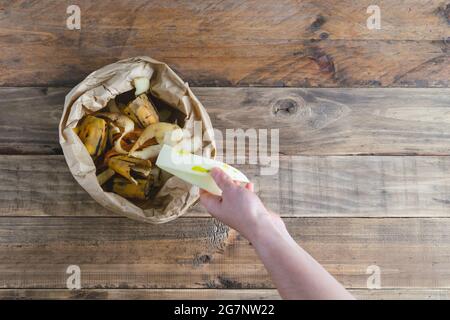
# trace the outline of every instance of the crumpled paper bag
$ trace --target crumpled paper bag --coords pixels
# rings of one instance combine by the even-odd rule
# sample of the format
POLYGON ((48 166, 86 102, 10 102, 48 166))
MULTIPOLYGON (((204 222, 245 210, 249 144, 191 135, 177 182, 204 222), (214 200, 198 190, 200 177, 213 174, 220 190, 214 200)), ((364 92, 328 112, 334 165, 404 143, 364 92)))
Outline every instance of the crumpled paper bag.
POLYGON ((183 214, 199 200, 199 189, 175 177, 171 177, 161 188, 154 198, 138 205, 114 193, 104 191, 99 184, 96 177, 96 168, 92 159, 81 141, 72 129, 77 126, 78 121, 87 113, 95 112, 105 107, 110 99, 114 99, 117 95, 134 89, 132 79, 139 77, 150 77, 150 93, 186 115, 184 127, 193 133, 194 121, 202 121, 203 145, 203 157, 214 158, 216 151, 211 121, 205 109, 189 88, 188 84, 184 82, 165 64, 148 57, 136 57, 119 61, 104 67, 92 73, 68 93, 65 99, 64 108, 59 127, 59 139, 67 163, 73 176, 84 189, 101 205, 117 213, 136 220, 157 224, 170 221, 183 214))

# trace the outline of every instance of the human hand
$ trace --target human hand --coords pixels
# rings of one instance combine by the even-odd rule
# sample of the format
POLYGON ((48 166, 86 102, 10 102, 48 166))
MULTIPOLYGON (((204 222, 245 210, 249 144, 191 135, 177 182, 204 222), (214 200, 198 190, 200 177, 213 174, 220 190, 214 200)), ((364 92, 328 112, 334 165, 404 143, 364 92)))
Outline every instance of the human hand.
POLYGON ((236 230, 249 240, 252 241, 257 237, 261 230, 267 229, 268 224, 277 228, 284 229, 284 224, 280 218, 266 209, 260 199, 254 192, 254 187, 252 183, 248 183, 244 187, 240 186, 238 182, 234 182, 225 172, 218 168, 213 168, 210 173, 217 185, 222 191, 222 196, 218 196, 211 194, 204 190, 200 190, 200 201, 205 207, 211 215, 236 230))
POLYGON ((242 187, 234 181, 221 170, 215 167, 211 172, 211 176, 222 191, 222 196, 215 196, 201 189, 200 201, 213 216, 236 230, 253 244, 256 252, 263 262, 282 297, 289 299, 349 299, 353 298, 320 264, 305 251, 299 247, 295 240, 290 236, 280 218, 266 209, 259 198, 253 191, 253 185, 250 183, 242 187))

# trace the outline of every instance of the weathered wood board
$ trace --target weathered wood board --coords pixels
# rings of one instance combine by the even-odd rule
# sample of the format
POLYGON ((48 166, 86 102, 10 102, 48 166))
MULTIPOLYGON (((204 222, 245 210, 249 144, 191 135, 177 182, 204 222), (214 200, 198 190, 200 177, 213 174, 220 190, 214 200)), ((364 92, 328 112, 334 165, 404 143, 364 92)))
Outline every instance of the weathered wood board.
MULTIPOLYGON (((188 300, 206 299, 237 300, 245 299, 260 300, 267 300, 280 299, 278 292, 274 289, 84 289, 78 290, 56 289, 0 289, 0 299, 129 299, 133 300, 152 299, 165 299, 188 300)), ((430 300, 441 299, 449 299, 450 295, 448 289, 357 289, 348 290, 358 299, 385 299, 402 299, 426 299, 430 300)))
POLYGON ((374 87, 406 86, 411 87, 445 87, 449 86, 450 62, 448 47, 450 6, 442 0, 376 1, 381 11, 381 30, 372 30, 367 27, 367 8, 375 3, 369 0, 358 1, 344 0, 272 1, 268 0, 236 1, 193 1, 187 0, 172 2, 134 0, 78 1, 81 12, 81 30, 69 30, 66 25, 68 1, 21 1, 0 3, 0 69, 0 86, 73 85, 93 70, 122 58, 143 55, 148 55, 167 62, 191 85, 206 86, 292 86, 315 87, 357 86, 374 87))
MULTIPOLYGON (((135 222, 125 218, 40 218, 2 217, 0 221, 0 259, 0 288, 66 288, 67 270, 68 265, 78 265, 81 269, 82 288, 203 288, 254 289, 273 288, 272 283, 250 244, 231 230, 210 218, 182 218, 165 225, 151 225, 135 222)), ((450 252, 449 219, 415 218, 285 218, 286 225, 293 237, 348 288, 367 289, 367 267, 377 265, 381 270, 381 288, 421 288, 448 289, 450 285, 450 252)))
MULTIPOLYGON (((335 216, 342 217, 450 217, 450 181, 447 175, 450 170, 450 157, 344 156, 326 157, 304 156, 281 156, 278 174, 267 176, 261 174, 259 165, 238 165, 255 184, 256 192, 267 206, 284 217, 306 217, 310 216, 325 217, 335 216)), ((96 203, 78 184, 70 173, 63 156, 3 156, 0 161, 0 216, 117 216, 96 203)), ((209 216, 202 206, 198 205, 187 214, 191 216, 209 216)))
MULTIPOLYGON (((278 129, 280 140, 279 152, 288 155, 345 155, 349 154, 416 155, 450 155, 450 89, 404 89, 400 88, 376 89, 356 88, 350 89, 236 88, 192 88, 211 116, 214 127, 226 138, 226 129, 278 129)), ((57 129, 68 88, 0 88, 0 154, 61 154, 57 129)), ((272 137, 269 130, 268 137, 272 137)))
POLYGON ((0 299, 118 299, 276 299, 280 298, 250 243, 211 217, 199 204, 178 220, 157 226, 135 222, 112 213, 95 203, 70 175, 59 145, 57 130, 66 93, 92 71, 123 58, 147 55, 167 63, 187 82, 206 107, 216 129, 280 129, 280 162, 277 174, 262 176, 258 165, 237 165, 255 182, 257 193, 269 208, 281 214, 292 236, 359 299, 449 299, 450 279, 450 77, 450 2, 441 0, 373 1, 333 0, 165 1, 124 0, 76 1, 81 10, 81 30, 69 30, 66 25, 68 1, 15 1, 0 1, 0 205, 0 299), (67 266, 80 265, 82 290, 66 290, 67 266), (368 267, 375 265, 381 269, 381 290, 367 290, 368 267), (368 6, 377 4, 381 11, 381 30, 367 28, 368 6))

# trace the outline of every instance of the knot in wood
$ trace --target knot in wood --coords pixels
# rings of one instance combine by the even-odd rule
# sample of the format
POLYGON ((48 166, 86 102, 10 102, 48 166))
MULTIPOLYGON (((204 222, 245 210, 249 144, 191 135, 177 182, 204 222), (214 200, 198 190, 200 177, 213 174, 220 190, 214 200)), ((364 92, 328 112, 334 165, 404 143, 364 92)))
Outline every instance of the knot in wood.
POLYGON ((292 116, 298 113, 299 109, 304 107, 305 103, 303 99, 299 97, 294 98, 286 98, 280 99, 276 101, 275 102, 272 107, 272 111, 275 116, 292 116))

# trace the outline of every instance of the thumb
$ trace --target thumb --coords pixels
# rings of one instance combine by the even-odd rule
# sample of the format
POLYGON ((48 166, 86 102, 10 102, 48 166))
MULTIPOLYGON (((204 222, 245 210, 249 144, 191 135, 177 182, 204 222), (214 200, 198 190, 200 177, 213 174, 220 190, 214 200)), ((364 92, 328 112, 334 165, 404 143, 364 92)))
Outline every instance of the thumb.
POLYGON ((235 186, 232 179, 228 176, 225 172, 218 168, 213 168, 210 173, 212 177, 218 186, 222 191, 225 191, 235 186))

